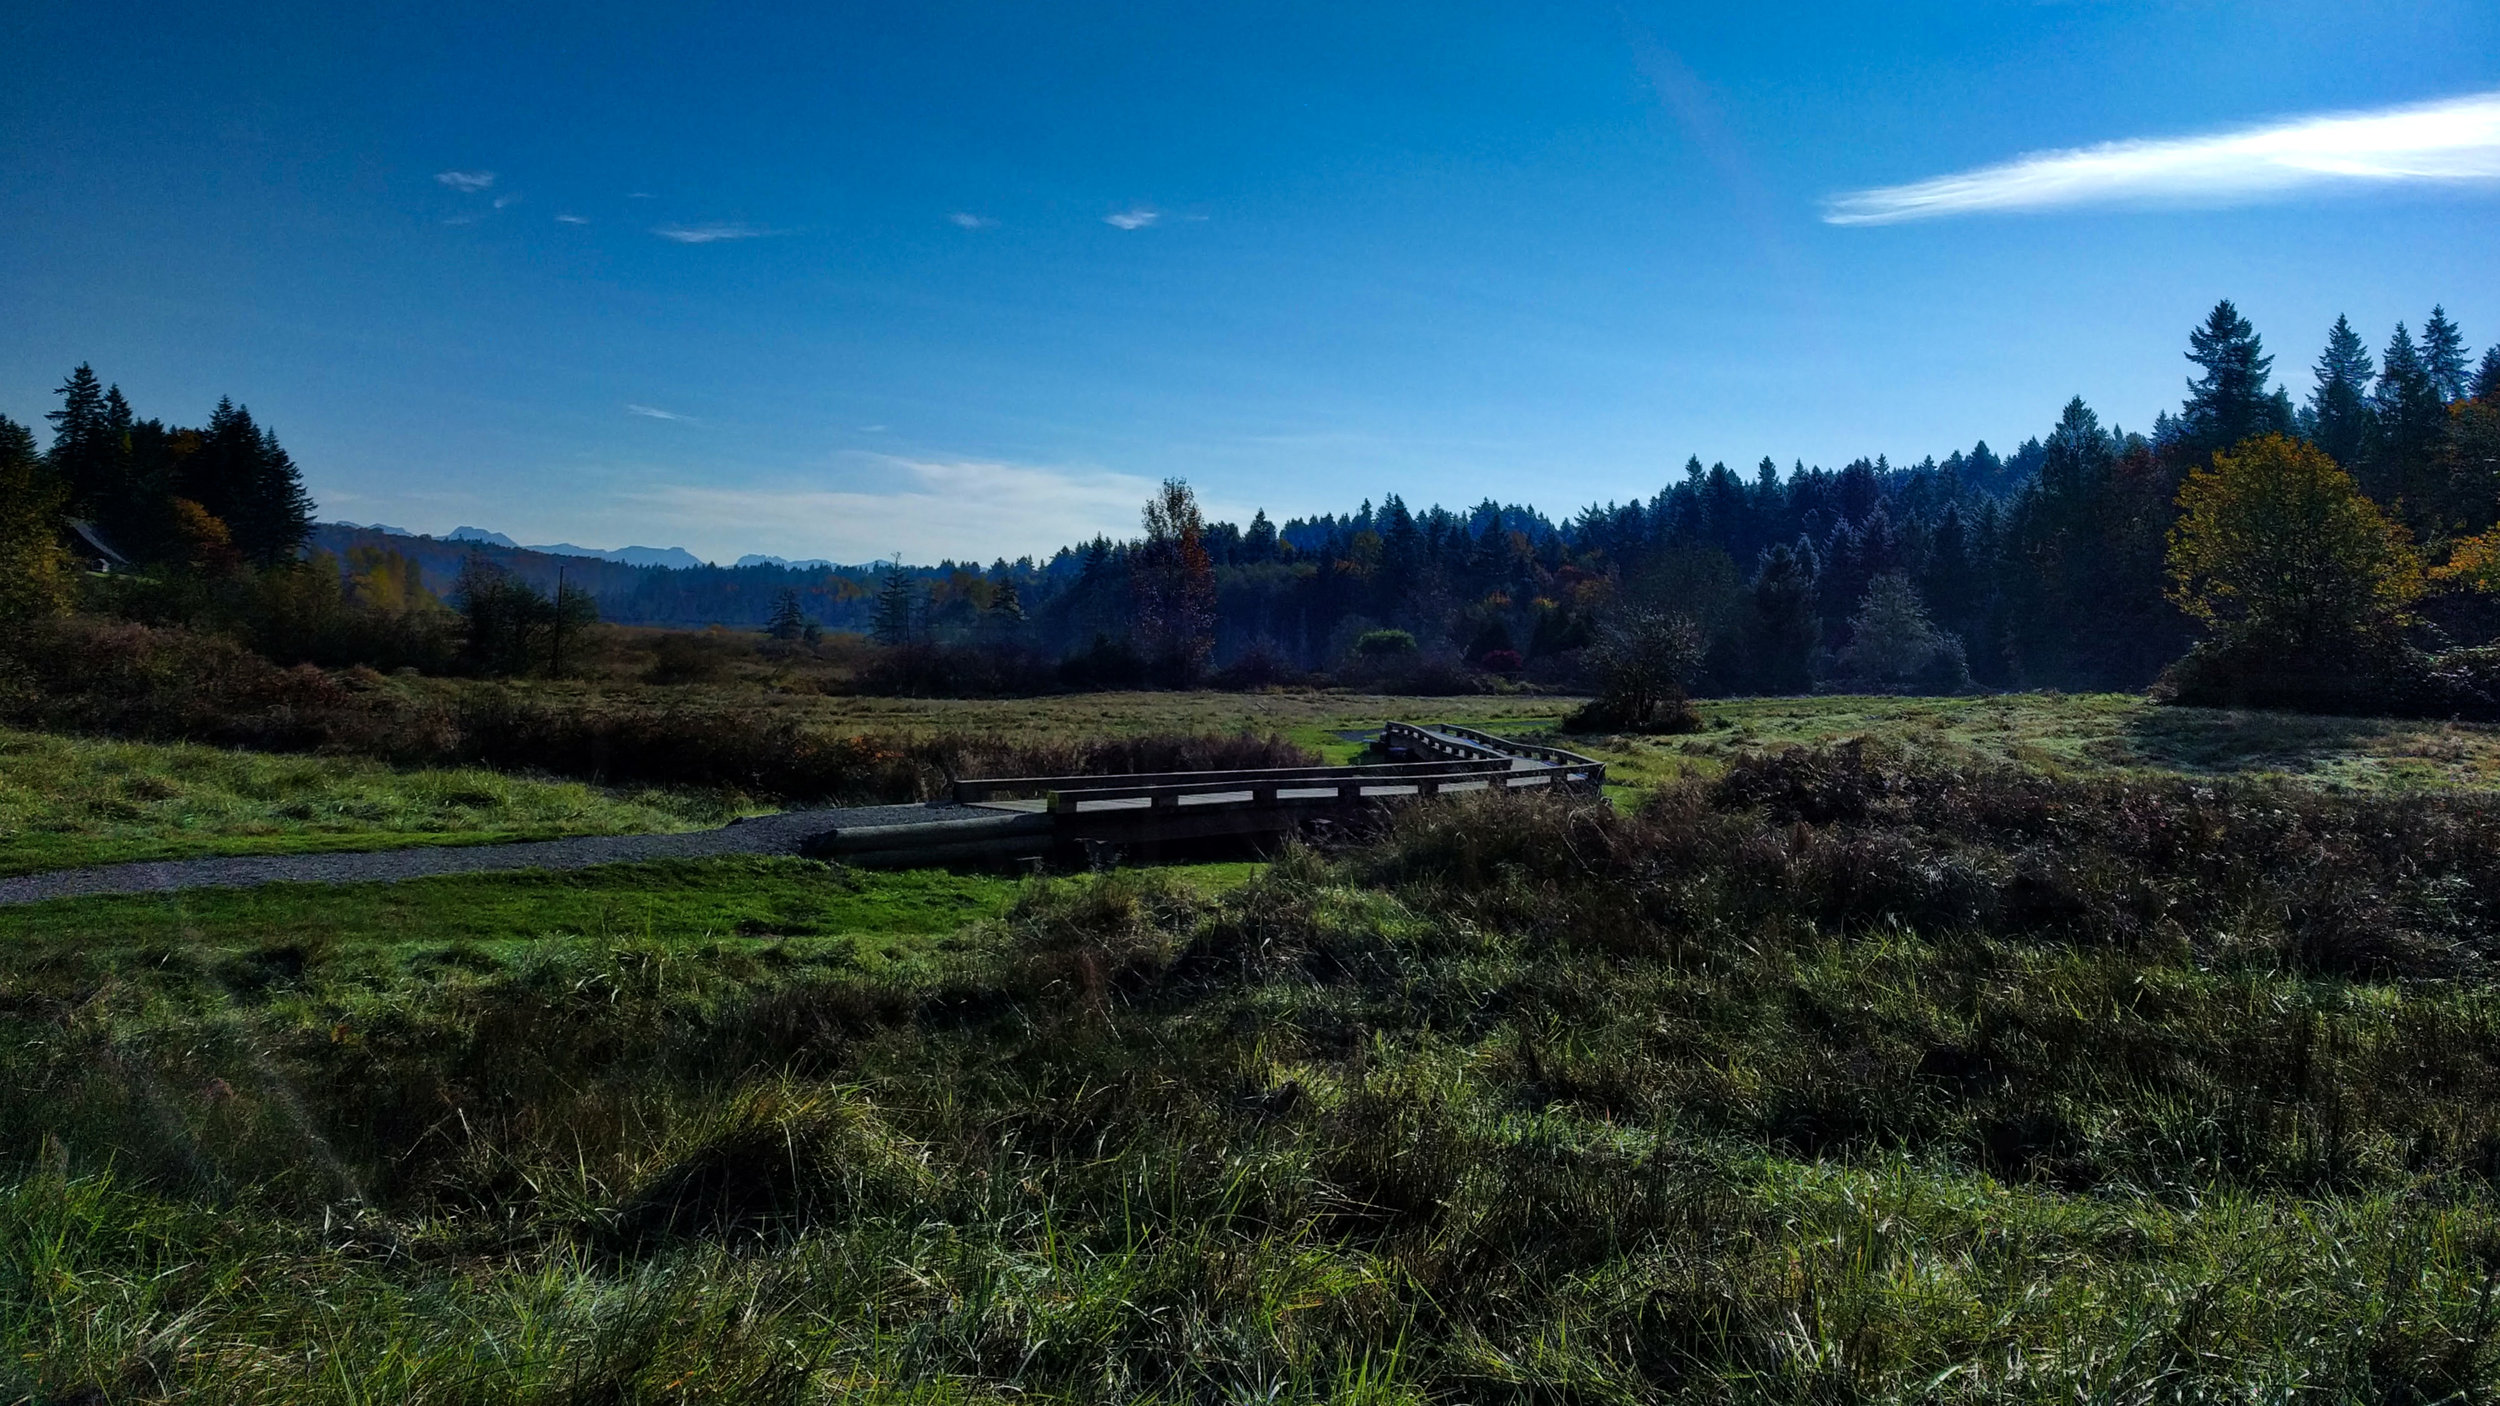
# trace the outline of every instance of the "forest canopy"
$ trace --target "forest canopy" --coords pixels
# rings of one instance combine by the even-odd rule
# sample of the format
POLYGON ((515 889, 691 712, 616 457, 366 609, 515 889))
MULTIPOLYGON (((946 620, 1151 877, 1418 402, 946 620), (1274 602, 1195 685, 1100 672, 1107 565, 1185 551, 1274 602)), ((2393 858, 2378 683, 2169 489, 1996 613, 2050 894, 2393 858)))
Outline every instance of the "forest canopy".
POLYGON ((1070 686, 1282 681, 1326 672, 1375 686, 1468 687, 1518 679, 1591 689, 1631 622, 1665 611, 1688 624, 1696 658, 1681 676, 1704 693, 1983 687, 2145 688, 2201 640, 2215 649, 2288 629, 2303 650, 2344 649, 2365 634, 2381 656, 2484 644, 2500 636, 2500 536, 2500 347, 2472 359, 2461 330, 2436 306, 2415 332, 2399 323, 2378 351, 2338 317, 2295 397, 2254 326, 2225 300, 2186 333, 2184 398, 2140 433, 2113 426, 2077 397, 2044 433, 2002 453, 1985 442, 1911 465, 1863 458, 1834 469, 1762 458, 1746 472, 1694 459, 1649 499, 1590 505, 1560 521, 1516 502, 1416 509, 1394 493, 1347 513, 1243 524, 1205 519, 1184 483, 1166 484, 1127 541, 1106 536, 1019 561, 835 567, 642 567, 316 523, 299 472, 274 434, 229 400, 195 428, 144 419, 84 365, 62 384, 48 452, 21 426, 0 437, 0 474, 11 474, 11 608, 34 609, 67 593, 59 562, 106 544, 144 572, 267 574, 319 553, 350 598, 390 599, 406 621, 439 606, 533 591, 564 619, 745 626, 812 647, 823 631, 853 631, 916 657, 1016 658, 1070 686), (2359 614, 2307 620, 2261 583, 2271 573, 2307 574, 2305 611, 2346 599, 2359 614), (2285 512, 2347 536, 2323 557, 2300 557, 2285 512), (1364 645, 1393 635, 1411 646, 1391 652, 1364 645))

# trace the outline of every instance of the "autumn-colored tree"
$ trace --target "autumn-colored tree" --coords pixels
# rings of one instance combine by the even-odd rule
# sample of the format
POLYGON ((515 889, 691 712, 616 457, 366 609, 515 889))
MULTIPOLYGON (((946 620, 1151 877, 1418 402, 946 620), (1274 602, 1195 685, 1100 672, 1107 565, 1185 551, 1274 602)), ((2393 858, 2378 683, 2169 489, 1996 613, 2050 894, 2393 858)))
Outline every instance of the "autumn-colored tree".
POLYGON ((1131 579, 1137 607, 1136 632, 1142 654, 1170 682, 1185 684, 1194 681, 1213 651, 1217 601, 1213 560, 1205 545, 1205 522, 1193 491, 1183 480, 1169 479, 1146 505, 1143 516, 1146 537, 1131 559, 1131 579))
POLYGON ((27 428, 0 416, 0 630, 34 617, 55 613, 67 604, 71 579, 68 559, 60 543, 60 511, 65 495, 36 452, 33 437, 27 428))
POLYGON ((2487 529, 2454 542, 2448 561, 2430 574, 2435 581, 2489 593, 2500 593, 2500 526, 2492 526, 2494 504, 2500 504, 2500 405, 2482 400, 2464 400, 2450 406, 2451 428, 2444 450, 2447 471, 2462 490, 2480 489, 2481 511, 2467 522, 2487 529))
POLYGON ((2181 514, 2168 536, 2172 600, 2229 645, 2270 648, 2287 664, 2316 667, 2387 643, 2425 587, 2422 564, 2405 530, 2360 492, 2352 477, 2313 444, 2270 433, 2215 456, 2211 467, 2193 472, 2177 498, 2181 514))
POLYGON ((2440 470, 2451 507, 2450 527, 2467 532, 2490 529, 2500 517, 2500 402, 2461 399, 2448 407, 2449 428, 2440 449, 2440 470))
POLYGON ((236 548, 228 525, 196 500, 177 497, 166 504, 169 534, 175 546, 178 563, 209 574, 227 574, 240 568, 244 560, 236 548))

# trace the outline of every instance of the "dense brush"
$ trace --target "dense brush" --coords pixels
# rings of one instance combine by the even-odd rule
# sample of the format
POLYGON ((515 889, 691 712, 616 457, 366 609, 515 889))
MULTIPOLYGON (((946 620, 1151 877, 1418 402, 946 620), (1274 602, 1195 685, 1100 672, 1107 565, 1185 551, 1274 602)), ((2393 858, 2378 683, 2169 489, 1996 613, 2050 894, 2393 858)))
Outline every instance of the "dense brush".
POLYGON ((134 955, 31 942, 0 965, 0 1116, 14 1161, 0 1207, 0 1336, 22 1395, 107 1400, 1320 1400, 2473 1399, 2500 1365, 2500 1003, 2488 982, 2498 821, 2484 801, 2357 800, 2262 787, 2059 781, 1846 747, 1750 760, 1626 814, 1583 803, 1493 797, 1412 809, 1374 844, 1331 859, 1298 851, 1220 896, 1150 875, 1035 882, 1003 916, 899 966, 695 959, 662 943, 574 941, 390 968, 344 948, 134 955))

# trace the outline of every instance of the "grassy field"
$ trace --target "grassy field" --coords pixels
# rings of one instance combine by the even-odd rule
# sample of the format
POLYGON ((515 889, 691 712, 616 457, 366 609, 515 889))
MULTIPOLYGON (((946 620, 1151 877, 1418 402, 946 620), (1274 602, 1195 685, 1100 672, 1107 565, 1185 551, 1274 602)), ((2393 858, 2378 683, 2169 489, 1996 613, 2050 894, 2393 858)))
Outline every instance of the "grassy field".
MULTIPOLYGON (((1576 746, 1626 765, 1626 776, 1643 784, 1688 770, 1696 758, 1717 766, 1747 751, 1865 736, 1937 755, 2009 762, 2079 775, 2111 773, 2273 777, 2365 790, 2487 788, 2500 783, 2500 726, 2167 708, 2136 695, 2027 693, 1943 698, 1867 696, 1701 700, 1697 705, 1709 727, 1699 735, 1658 739, 1585 738, 1576 746)), ((1402 697, 1325 692, 1267 693, 1115 693, 1014 700, 945 700, 807 697, 785 704, 825 731, 888 734, 999 729, 1064 736, 1190 733, 1274 732, 1342 761, 1361 748, 1345 734, 1375 730, 1385 721, 1448 722, 1515 734, 1547 733, 1581 700, 1532 696, 1402 697)))
MULTIPOLYGON (((125 860, 634 833, 717 824, 754 803, 695 791, 609 788, 468 769, 403 770, 356 759, 281 757, 204 747, 104 742, 0 730, 0 875, 125 860)), ((1705 731, 1680 737, 1562 739, 1611 763, 1617 799, 1628 803, 1680 775, 1714 775, 1736 758, 1768 749, 1864 736, 1941 758, 2007 762, 2063 774, 2276 777, 2329 788, 2389 792, 2489 789, 2500 784, 2500 730, 2489 726, 2160 708, 2133 696, 2028 694, 1961 698, 1852 697, 1704 700, 1705 731)), ((1001 701, 799 697, 776 701, 825 735, 889 738, 978 735, 1045 741, 1159 735, 1278 735, 1333 760, 1351 760, 1363 747, 1356 738, 1393 719, 1452 722, 1521 735, 1548 735, 1573 700, 1517 696, 1424 698, 1299 691, 1293 694, 1121 693, 1001 701)))
POLYGON ((1062 879, 849 873, 793 859, 61 902, 0 913, 0 1398, 75 1402, 1918 1401, 2479 1400, 2500 1367, 2500 944, 2484 896, 2500 889, 2500 822, 2479 799, 2134 778, 2108 769, 2062 781, 1885 747, 1722 763, 1718 782, 1669 785, 1637 816, 1498 797, 1409 815, 1382 841, 1329 858, 1062 879))
POLYGON ((266 854, 427 844, 468 844, 592 834, 646 833, 722 824, 735 812, 702 795, 649 791, 621 794, 578 783, 532 780, 479 769, 401 770, 361 759, 272 755, 199 746, 112 742, 0 729, 0 875, 92 864, 213 854, 266 854))
POLYGON ((2500 726, 2426 721, 2320 717, 2273 713, 2160 707, 2137 695, 2011 694, 1948 698, 1865 696, 1702 700, 1703 732, 1656 738, 1583 738, 1569 744, 1610 762, 1610 773, 1633 796, 1680 775, 1715 776, 1736 758, 1791 745, 1818 745, 1860 736, 1941 760, 2009 764, 2059 775, 2275 779, 2332 790, 2392 793, 2500 789, 2500 726))
MULTIPOLYGON (((1478 695, 1420 698, 1310 690, 1285 690, 1263 693, 1187 692, 1124 692, 1060 695, 1020 699, 961 699, 775 694, 730 686, 627 690, 628 697, 663 698, 684 707, 763 706, 828 734, 911 738, 951 733, 999 733, 1083 739, 1161 734, 1275 734, 1342 759, 1360 748, 1341 734, 1376 729, 1388 721, 1430 719, 1485 727, 1550 727, 1580 700, 1536 695, 1478 695)), ((587 698, 613 692, 577 685, 534 685, 542 696, 587 698)))
MULTIPOLYGON (((553 944, 641 944, 683 950, 692 960, 717 951, 790 948, 791 944, 830 944, 861 958, 917 949, 1005 911, 1023 890, 1019 879, 939 870, 866 873, 793 858, 743 857, 534 873, 447 877, 362 885, 280 885, 103 897, 0 908, 0 941, 24 957, 64 943, 117 962, 167 954, 335 953, 353 950, 391 959, 436 960, 452 948, 509 958, 553 944)), ((1260 865, 1239 862, 1171 866, 1172 879, 1208 893, 1221 893, 1252 879, 1260 865)))

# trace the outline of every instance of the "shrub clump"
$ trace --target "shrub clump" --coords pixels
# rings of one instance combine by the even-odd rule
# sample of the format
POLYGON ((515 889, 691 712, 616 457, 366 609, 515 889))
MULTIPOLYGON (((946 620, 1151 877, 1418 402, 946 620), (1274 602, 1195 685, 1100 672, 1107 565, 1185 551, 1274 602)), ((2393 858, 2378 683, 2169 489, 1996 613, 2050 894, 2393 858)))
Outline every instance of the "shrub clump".
POLYGON ((684 1148, 639 1185, 613 1214, 610 1232, 625 1246, 644 1246, 671 1239, 787 1234, 863 1212, 903 1216, 933 1197, 939 1189, 924 1150, 893 1132, 873 1105, 852 1089, 816 1087, 780 1080, 743 1090, 686 1136, 684 1148))

